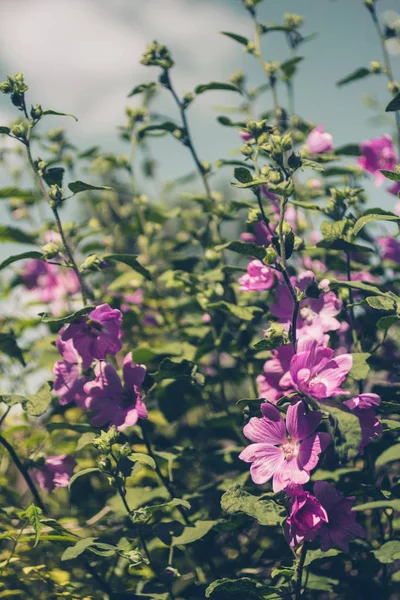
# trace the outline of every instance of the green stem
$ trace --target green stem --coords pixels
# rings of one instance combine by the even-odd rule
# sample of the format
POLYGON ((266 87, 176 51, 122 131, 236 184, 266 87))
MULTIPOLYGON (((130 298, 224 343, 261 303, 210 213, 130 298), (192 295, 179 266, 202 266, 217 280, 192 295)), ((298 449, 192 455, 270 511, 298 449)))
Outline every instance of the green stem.
POLYGON ((256 18, 255 13, 256 12, 252 12, 252 19, 254 27, 254 46, 255 48, 254 53, 258 60, 263 71, 267 77, 271 87, 273 104, 273 108, 275 123, 276 126, 279 127, 279 109, 277 93, 276 86, 276 79, 274 75, 268 72, 266 65, 262 57, 261 46, 261 30, 256 18))
MULTIPOLYGON (((352 334, 354 347, 359 349, 361 351, 360 343, 358 339, 356 328, 356 323, 354 309, 353 303, 354 305, 353 293, 351 288, 349 288, 350 307, 349 308, 349 319, 352 330, 352 334)), ((351 262, 350 253, 346 252, 346 264, 347 280, 351 283, 351 262)))
POLYGON ((300 550, 300 554, 297 565, 296 564, 294 577, 295 579, 294 583, 295 599, 297 600, 301 600, 302 594, 302 578, 303 570, 307 552, 307 547, 305 542, 300 550))

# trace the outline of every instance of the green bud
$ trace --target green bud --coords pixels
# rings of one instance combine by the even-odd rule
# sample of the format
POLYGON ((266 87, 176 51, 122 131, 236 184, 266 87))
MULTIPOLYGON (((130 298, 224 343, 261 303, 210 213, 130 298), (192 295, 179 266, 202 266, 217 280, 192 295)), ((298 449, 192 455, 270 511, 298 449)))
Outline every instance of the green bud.
POLYGON ((37 104, 38 105, 32 106, 31 111, 31 115, 32 119, 36 120, 40 119, 43 113, 43 111, 41 105, 37 104))
POLYGON ((245 81, 245 75, 243 71, 239 70, 239 71, 234 72, 231 76, 228 81, 234 85, 235 85, 240 88, 242 87, 245 81))
POLYGON ((108 473, 112 470, 112 464, 110 458, 107 456, 102 456, 97 460, 97 465, 101 472, 108 473))
POLYGON ((271 171, 271 167, 267 166, 269 165, 263 165, 261 169, 261 175, 264 177, 268 177, 271 171))
POLYGON ((246 52, 253 54, 255 51, 255 46, 253 42, 248 42, 246 46, 246 52))
POLYGON ((12 125, 11 129, 11 133, 16 137, 21 139, 25 139, 29 126, 27 121, 17 121, 12 125))
POLYGON ((265 62, 264 63, 264 68, 266 73, 270 75, 274 75, 275 74, 279 71, 280 67, 280 63, 277 61, 267 61, 265 62))
POLYGON ((369 10, 374 9, 375 0, 364 0, 364 3, 365 5, 369 10))
POLYGON ((173 135, 176 139, 181 140, 183 139, 183 135, 182 130, 177 128, 173 131, 173 135))
POLYGON ((63 141, 65 134, 65 129, 63 128, 54 128, 56 129, 49 130, 47 133, 47 137, 50 141, 55 142, 59 142, 63 141))
POLYGON ((288 151, 291 150, 292 146, 292 138, 290 134, 287 134, 282 137, 282 147, 284 151, 288 151))
POLYGON ((277 251, 271 246, 269 246, 266 250, 266 254, 264 260, 265 263, 270 265, 275 263, 277 259, 278 255, 277 251))
POLYGON ((371 61, 369 65, 369 69, 371 73, 381 73, 383 68, 383 67, 380 61, 374 60, 375 61, 371 61))
POLYGON ((50 186, 49 196, 53 201, 58 203, 59 202, 63 199, 63 191, 58 185, 54 184, 50 186))
POLYGON ((41 249, 44 257, 50 259, 55 257, 59 254, 60 250, 60 248, 57 244, 53 242, 50 242, 41 247, 41 249))
POLYGON ((117 452, 120 458, 125 458, 129 456, 132 452, 130 445, 126 441, 126 443, 118 447, 118 451, 117 452))
POLYGON ((252 156, 254 151, 253 150, 252 146, 251 146, 248 144, 243 144, 240 148, 240 152, 245 156, 252 156))
POLYGON ((398 94, 400 91, 400 83, 392 81, 391 80, 388 84, 388 89, 391 94, 394 95, 398 94))
POLYGON ((192 92, 188 92, 183 95, 183 103, 185 109, 193 100, 194 100, 195 96, 192 92))
POLYGON ((210 173, 212 167, 211 163, 210 163, 206 161, 201 161, 201 165, 203 173, 206 174, 210 173))
POLYGON ((152 44, 148 45, 140 60, 141 64, 148 66, 158 66, 166 70, 171 69, 174 63, 171 55, 169 51, 165 46, 159 44, 155 40, 152 44))
POLYGON ((101 270, 104 267, 105 263, 101 258, 94 254, 87 257, 80 266, 79 269, 80 272, 92 272, 101 270))
POLYGON ((269 181, 273 184, 278 184, 282 182, 284 178, 283 179, 283 174, 278 170, 273 170, 271 169, 269 174, 268 177, 269 181))
POLYGON ((304 22, 304 17, 301 16, 296 14, 289 13, 285 13, 284 18, 283 25, 288 28, 294 29, 300 27, 304 22))
POLYGON ((12 91, 12 85, 10 84, 11 83, 7 81, 5 82, 0 83, 0 92, 6 94, 10 94, 12 91))

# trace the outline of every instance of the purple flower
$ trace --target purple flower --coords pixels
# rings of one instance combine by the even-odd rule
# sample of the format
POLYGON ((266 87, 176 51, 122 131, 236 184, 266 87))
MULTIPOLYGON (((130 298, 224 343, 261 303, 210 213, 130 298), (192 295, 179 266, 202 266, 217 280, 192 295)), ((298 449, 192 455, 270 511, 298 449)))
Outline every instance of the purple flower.
POLYGON ((337 547, 346 552, 348 551, 348 546, 349 542, 358 537, 365 538, 365 530, 356 521, 356 514, 352 509, 354 503, 355 497, 345 497, 341 494, 330 484, 324 481, 318 481, 314 484, 313 491, 314 495, 326 511, 328 516, 328 522, 322 522, 319 530, 319 534, 321 541, 321 549, 324 553, 333 547, 337 547))
POLYGON ((112 366, 103 362, 97 363, 94 370, 95 374, 95 380, 85 384, 84 390, 88 397, 85 406, 96 413, 92 420, 92 425, 99 426, 107 424, 116 426, 119 431, 136 424, 139 419, 147 419, 147 410, 145 405, 142 401, 139 389, 143 382, 146 372, 146 366, 135 364, 132 360, 132 354, 130 353, 124 358, 123 369, 124 386, 122 384, 120 378, 112 366))
POLYGON ((379 238, 376 240, 383 250, 382 254, 382 258, 387 260, 391 260, 397 263, 400 263, 400 244, 398 240, 392 236, 388 235, 385 237, 379 238))
POLYGON ((240 236, 240 240, 244 242, 249 242, 256 243, 256 236, 251 233, 247 232, 243 232, 240 236))
MULTIPOLYGON (((85 408, 85 401, 86 397, 84 393, 83 386, 87 382, 88 378, 82 375, 81 359, 73 345, 72 340, 63 341, 60 336, 56 341, 56 346, 63 359, 56 362, 53 368, 54 377, 53 389, 59 397, 60 404, 65 405, 74 402, 82 408, 85 408)), ((64 332, 66 328, 63 328, 60 333, 64 332)))
POLYGON ((385 180, 384 175, 379 171, 383 169, 390 170, 395 170, 397 159, 391 136, 387 134, 382 136, 368 141, 361 142, 360 147, 362 156, 357 159, 358 165, 368 172, 374 174, 375 178, 375 185, 378 186, 382 184, 385 180))
POLYGON ((75 274, 72 270, 68 269, 61 270, 58 266, 47 263, 40 259, 34 259, 27 262, 21 274, 21 278, 26 287, 33 292, 40 302, 47 304, 54 303, 53 312, 60 314, 64 308, 66 299, 74 294, 79 290, 80 286, 79 282, 75 274))
POLYGON ((291 510, 290 515, 285 522, 284 529, 285 536, 290 546, 293 547, 300 545, 305 541, 312 541, 317 535, 322 524, 328 522, 328 516, 326 511, 317 498, 310 493, 306 491, 300 486, 288 487, 287 492, 291 498, 291 510))
POLYGON ((286 385, 281 381, 283 377, 288 371, 290 366, 290 362, 294 353, 292 345, 288 344, 289 345, 283 345, 272 351, 273 358, 266 361, 263 370, 263 374, 258 376, 257 381, 261 396, 270 402, 276 403, 279 398, 287 392, 291 385, 291 381, 286 385))
POLYGON ((316 340, 309 338, 300 338, 298 344, 297 353, 293 356, 290 366, 290 375, 295 389, 309 396, 318 400, 328 399, 337 394, 347 394, 349 393, 339 387, 345 379, 352 366, 352 358, 351 354, 343 354, 339 356, 333 357, 333 350, 318 344, 316 340))
POLYGON ((76 461, 71 456, 64 454, 65 455, 53 456, 49 456, 45 458, 44 465, 39 467, 35 467, 34 476, 42 489, 46 489, 50 492, 54 490, 57 487, 67 487, 71 476, 76 465, 76 461))
POLYGON ((122 349, 121 332, 122 313, 119 310, 113 309, 107 304, 103 304, 98 306, 85 317, 81 317, 76 321, 70 324, 61 334, 62 341, 72 340, 74 347, 81 356, 83 365, 83 369, 87 369, 95 358, 101 360, 106 358, 107 353, 114 355, 122 349))
POLYGON ((382 432, 382 425, 377 416, 375 410, 377 406, 379 406, 381 399, 377 394, 371 393, 366 393, 355 396, 351 399, 344 402, 345 405, 358 417, 360 424, 362 436, 359 448, 360 454, 363 454, 364 449, 372 439, 378 437, 382 432))
POLYGON ((260 260, 253 260, 248 265, 246 274, 239 278, 239 282, 240 284, 239 289, 245 291, 262 291, 270 289, 273 285, 275 280, 273 271, 269 267, 264 265, 260 260))
POLYGON ((239 131, 239 135, 245 142, 249 141, 253 137, 250 133, 243 131, 239 131))
POLYGON ((326 132, 323 125, 320 125, 311 131, 306 141, 306 146, 311 154, 319 154, 328 152, 333 149, 333 140, 332 135, 326 132))
POLYGON ((310 472, 318 463, 319 455, 326 447, 331 439, 328 433, 314 433, 321 420, 322 414, 318 411, 306 412, 303 401, 299 401, 288 407, 286 418, 286 425, 278 409, 270 404, 264 402, 261 406, 262 418, 252 417, 243 430, 246 437, 255 443, 250 445, 241 452, 239 459, 252 463, 250 470, 252 480, 257 484, 262 484, 273 478, 273 489, 276 493, 291 484, 303 484, 310 480, 310 472))
POLYGON ((389 187, 387 189, 388 192, 396 196, 398 196, 400 193, 400 181, 396 181, 398 182, 395 182, 389 187))

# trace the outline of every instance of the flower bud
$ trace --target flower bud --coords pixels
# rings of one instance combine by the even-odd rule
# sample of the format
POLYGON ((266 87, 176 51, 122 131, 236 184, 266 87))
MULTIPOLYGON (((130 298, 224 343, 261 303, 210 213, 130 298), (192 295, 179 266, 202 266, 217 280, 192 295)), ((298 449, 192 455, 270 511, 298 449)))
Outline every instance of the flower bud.
POLYGON ((25 121, 18 121, 13 124, 11 128, 11 133, 16 137, 21 139, 25 139, 28 128, 29 127, 27 122, 25 121))
POLYGON ((36 120, 40 119, 43 113, 43 111, 41 105, 38 104, 34 106, 33 105, 30 112, 32 119, 36 120))
POLYGON ((176 139, 181 140, 183 139, 183 135, 182 130, 177 128, 173 131, 173 135, 176 139))
POLYGON ((263 165, 261 169, 261 175, 264 177, 268 177, 272 169, 267 165, 263 165))
POLYGON ((285 13, 283 23, 284 27, 290 28, 292 29, 300 27, 304 22, 304 17, 301 16, 296 14, 290 13, 285 13))
POLYGON ((59 254, 60 250, 60 248, 57 244, 53 242, 50 242, 41 247, 41 248, 44 258, 46 258, 50 259, 55 257, 59 254))
POLYGON ((374 60, 369 63, 369 69, 371 73, 378 73, 382 72, 383 67, 380 61, 374 60))
POLYGON ((183 103, 185 109, 193 100, 194 100, 195 96, 192 92, 188 92, 183 95, 183 103))
POLYGON ((54 184, 50 186, 49 197, 54 201, 58 203, 59 202, 63 199, 63 194, 62 190, 58 185, 54 184))
POLYGON ((392 81, 391 80, 388 84, 388 89, 391 94, 394 95, 398 94, 400 91, 400 83, 392 81))
POLYGON ((253 54, 255 51, 255 46, 253 42, 248 42, 246 46, 246 50, 248 53, 253 54))
POLYGON ((264 63, 264 68, 266 73, 270 75, 274 75, 275 74, 279 71, 280 67, 280 63, 277 61, 267 61, 265 62, 264 63))
POLYGON ((105 473, 107 473, 111 471, 112 470, 112 466, 110 458, 106 456, 103 456, 98 459, 97 464, 99 470, 105 473))
POLYGON ((201 165, 203 173, 206 174, 210 173, 212 167, 210 163, 206 161, 201 161, 201 165))
POLYGON ((292 138, 290 134, 287 134, 282 137, 282 147, 284 151, 288 151, 291 150, 292 146, 292 138))
POLYGON ((49 130, 47 133, 47 137, 50 141, 55 142, 59 142, 63 141, 65 133, 65 129, 63 128, 54 128, 56 129, 49 130))
POLYGON ((280 170, 272 170, 271 168, 271 170, 268 177, 270 183, 271 182, 273 184, 278 184, 282 182, 283 180, 283 176, 280 170))
POLYGON ((169 566, 164 569, 164 573, 163 574, 165 578, 170 579, 176 579, 180 577, 181 576, 178 570, 172 567, 173 566, 169 566))
POLYGON ((245 144, 240 147, 240 152, 245 156, 252 156, 254 151, 253 150, 252 146, 248 145, 249 144, 245 144))
POLYGON ((270 265, 275 263, 277 259, 278 255, 277 251, 276 250, 273 246, 269 246, 266 250, 266 254, 264 259, 264 263, 270 265))
POLYGON ((229 82, 233 84, 240 88, 242 87, 245 81, 245 75, 243 71, 239 70, 239 71, 234 72, 229 79, 229 82))
POLYGON ((100 270, 108 265, 108 264, 95 254, 94 254, 87 257, 79 267, 80 272, 92 272, 100 270))
POLYGON ((148 45, 140 60, 141 64, 148 66, 158 66, 166 70, 170 69, 174 63, 171 55, 169 51, 166 46, 158 44, 155 40, 152 44, 148 45))

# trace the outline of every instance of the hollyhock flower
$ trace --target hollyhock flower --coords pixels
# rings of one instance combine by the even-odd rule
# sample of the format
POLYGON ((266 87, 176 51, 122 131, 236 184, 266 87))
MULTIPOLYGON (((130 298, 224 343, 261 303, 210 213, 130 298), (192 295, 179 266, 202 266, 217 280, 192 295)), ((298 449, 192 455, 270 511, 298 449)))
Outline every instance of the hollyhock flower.
POLYGON ((251 242, 256 243, 256 236, 251 233, 247 232, 243 232, 240 236, 240 240, 244 242, 251 242))
POLYGON ((249 133, 244 131, 239 131, 239 135, 242 139, 243 140, 247 142, 248 140, 252 139, 253 136, 249 133))
MULTIPOLYGON (((83 387, 89 378, 82 376, 81 360, 79 355, 73 345, 72 340, 64 341, 59 337, 56 341, 56 346, 63 359, 56 362, 53 368, 54 377, 53 389, 59 397, 59 401, 61 405, 65 405, 74 402, 82 408, 85 408, 85 402, 86 396, 84 393, 83 387)), ((66 329, 64 327, 60 333, 66 329)))
POLYGON ((387 188, 387 191, 392 194, 396 196, 398 196, 400 193, 400 182, 394 182, 391 186, 387 188))
POLYGON ((132 294, 125 294, 122 299, 121 306, 121 311, 124 312, 131 310, 132 306, 139 306, 143 303, 144 297, 144 293, 143 289, 139 288, 132 294))
POLYGON ((64 308, 67 298, 72 296, 78 292, 80 288, 80 284, 76 275, 71 269, 63 269, 39 259, 31 259, 25 266, 21 274, 21 278, 27 289, 31 291, 39 301, 47 304, 52 303, 53 313, 60 314, 64 308))
POLYGON ((328 522, 328 516, 326 511, 317 498, 310 493, 306 491, 300 486, 287 487, 287 492, 291 498, 291 510, 290 515, 285 522, 284 529, 285 536, 290 546, 293 547, 300 545, 305 541, 312 541, 317 535, 322 524, 328 522))
POLYGON ((375 410, 381 401, 380 397, 376 394, 372 393, 365 393, 356 396, 351 399, 344 402, 345 405, 358 417, 360 424, 362 437, 359 448, 360 454, 363 454, 364 449, 372 439, 378 437, 382 432, 382 425, 377 416, 375 410))
POLYGON ((325 131, 324 126, 320 125, 312 130, 308 136, 306 142, 306 146, 311 154, 319 154, 329 152, 334 148, 332 135, 326 132, 325 131))
POLYGON ((357 159, 358 165, 368 172, 374 174, 375 178, 375 185, 378 186, 382 184, 385 180, 384 176, 379 170, 395 170, 397 160, 391 136, 387 134, 382 136, 368 141, 361 142, 360 147, 362 156, 357 159))
POLYGON ((95 380, 85 384, 84 390, 87 395, 86 407, 96 413, 91 422, 94 426, 115 425, 118 431, 122 431, 127 427, 135 425, 139 419, 147 419, 147 410, 145 405, 142 401, 139 389, 143 382, 146 372, 146 366, 134 364, 131 352, 124 358, 123 369, 124 386, 115 370, 110 364, 98 362, 94 368, 95 380))
POLYGON ((297 352, 291 360, 290 367, 290 377, 293 384, 296 389, 313 398, 320 400, 330 398, 338 394, 348 394, 348 392, 340 388, 352 366, 352 358, 351 354, 343 354, 339 356, 333 357, 334 353, 332 349, 319 345, 317 341, 310 338, 301 338, 298 342, 297 352))
POLYGON ((269 267, 264 265, 260 260, 253 260, 248 265, 246 274, 239 278, 240 285, 239 289, 243 291, 262 291, 270 289, 273 285, 275 279, 273 271, 269 267))
POLYGON ((70 456, 65 454, 63 455, 46 457, 43 465, 34 468, 34 476, 42 490, 43 489, 47 489, 50 493, 57 487, 67 487, 71 476, 76 465, 76 461, 70 456))
POLYGON ((335 487, 324 481, 318 481, 314 484, 313 491, 314 495, 326 511, 328 516, 328 522, 322 522, 319 530, 319 534, 321 541, 321 549, 324 553, 333 547, 337 547, 348 553, 348 543, 358 537, 365 538, 365 530, 356 521, 356 514, 352 509, 354 503, 355 497, 345 497, 335 489, 335 487))
POLYGON ((266 361, 263 369, 263 373, 257 377, 257 384, 258 384, 261 397, 264 398, 270 402, 275 403, 289 390, 291 382, 287 382, 285 387, 281 385, 281 380, 284 375, 289 370, 291 358, 293 357, 294 353, 292 345, 288 344, 289 345, 283 345, 272 351, 273 358, 266 361))
POLYGON ((388 235, 385 237, 379 238, 376 240, 383 250, 382 254, 382 258, 387 260, 391 260, 395 262, 400 263, 400 244, 398 240, 392 236, 388 235))
POLYGON ((271 243, 271 239, 272 237, 267 227, 263 221, 258 221, 254 226, 255 241, 258 245, 267 246, 271 243))
POLYGON ((113 355, 122 349, 121 332, 122 313, 119 310, 113 309, 107 304, 103 304, 98 306, 85 317, 80 318, 66 327, 61 334, 62 341, 72 340, 74 347, 81 356, 83 365, 83 369, 87 369, 95 358, 101 360, 106 358, 107 352, 113 355))
POLYGON ((250 471, 252 479, 256 484, 262 484, 272 479, 274 493, 292 484, 303 484, 310 480, 310 471, 316 467, 320 454, 326 447, 331 439, 328 433, 314 433, 321 420, 322 414, 318 411, 306 412, 304 401, 299 401, 289 406, 286 417, 286 425, 278 409, 270 404, 264 402, 261 406, 262 418, 253 417, 245 427, 243 431, 246 437, 255 443, 250 445, 241 452, 240 459, 251 464, 250 471))

